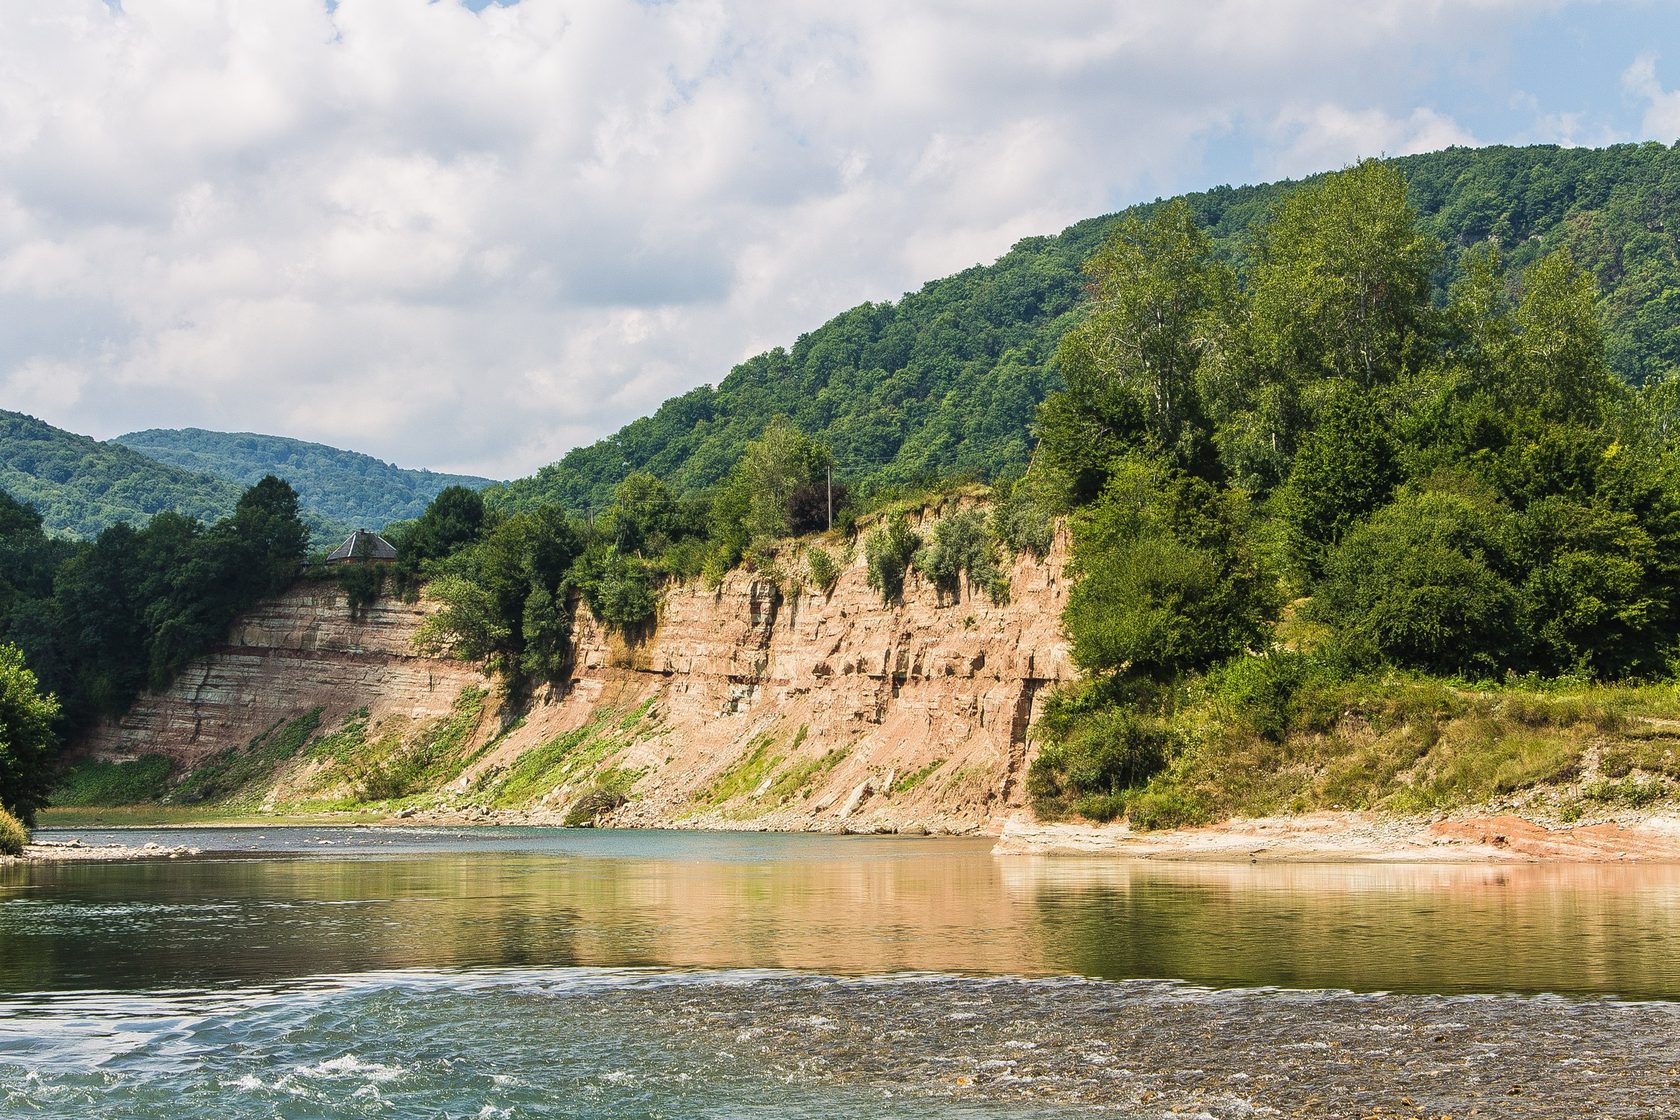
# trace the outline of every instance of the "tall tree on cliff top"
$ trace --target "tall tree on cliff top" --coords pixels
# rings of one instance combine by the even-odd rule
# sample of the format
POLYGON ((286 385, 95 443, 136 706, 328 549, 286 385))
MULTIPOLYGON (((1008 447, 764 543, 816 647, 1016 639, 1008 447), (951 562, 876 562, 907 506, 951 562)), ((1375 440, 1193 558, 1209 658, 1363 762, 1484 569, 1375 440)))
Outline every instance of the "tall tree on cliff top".
POLYGON ((1199 365, 1224 328, 1224 317, 1235 296, 1235 280, 1229 269, 1213 260, 1211 243, 1182 200, 1174 200, 1145 217, 1127 216, 1085 266, 1091 281, 1091 314, 1062 340, 1056 358, 1068 388, 1047 398, 1038 419, 1042 454, 1069 479, 1076 496, 1089 499, 1101 488, 1111 462, 1128 451, 1139 450, 1201 475, 1215 470, 1206 419, 1197 387, 1199 365))
POLYGON ((1257 238, 1255 266, 1248 277, 1248 298, 1237 319, 1242 327, 1210 370, 1204 388, 1226 474, 1252 490, 1265 491, 1284 481, 1303 432, 1315 424, 1318 409, 1337 393, 1340 381, 1366 391, 1389 385, 1422 367, 1438 352, 1438 327, 1430 299, 1430 280, 1442 254, 1439 242, 1421 230, 1417 213, 1407 200, 1406 183, 1395 166, 1368 160, 1288 194, 1257 238))

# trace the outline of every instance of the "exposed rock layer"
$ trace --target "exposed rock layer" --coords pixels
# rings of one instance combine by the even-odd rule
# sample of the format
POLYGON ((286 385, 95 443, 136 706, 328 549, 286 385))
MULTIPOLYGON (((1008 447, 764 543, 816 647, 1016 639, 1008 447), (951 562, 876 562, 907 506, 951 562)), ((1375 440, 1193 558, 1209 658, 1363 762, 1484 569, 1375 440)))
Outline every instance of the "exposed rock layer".
MULTIPOLYGON (((847 564, 831 593, 807 588, 790 595, 751 573, 735 571, 715 591, 694 583, 669 589, 652 632, 635 641, 603 629, 580 606, 574 619, 575 663, 570 680, 533 698, 522 722, 496 742, 456 784, 460 788, 605 713, 649 707, 635 741, 600 764, 638 773, 630 801, 616 812, 613 823, 736 827, 973 830, 997 831, 1007 813, 1023 806, 1028 729, 1047 689, 1072 673, 1059 622, 1065 599, 1065 541, 1046 560, 1023 557, 1010 568, 1010 600, 995 606, 984 592, 947 601, 911 573, 902 604, 886 607, 869 587, 861 558, 847 564), (754 784, 735 789, 727 779, 751 768, 754 784)), ((168 692, 142 698, 121 721, 101 730, 86 746, 95 753, 123 758, 156 751, 189 763, 250 740, 276 723, 320 707, 323 729, 366 707, 373 723, 441 718, 463 688, 487 683, 472 665, 414 655, 410 640, 428 608, 387 599, 354 620, 335 585, 306 584, 243 618, 224 648, 193 663, 168 692)), ((554 789, 539 807, 561 810, 587 783, 554 789)), ((501 722, 486 718, 476 736, 489 741, 501 722)))
POLYGON ((123 759, 156 752, 190 765, 225 748, 243 745, 276 724, 320 706, 323 726, 333 726, 354 710, 367 707, 372 718, 428 718, 445 716, 462 688, 484 681, 475 665, 415 655, 410 639, 430 608, 387 597, 353 618, 342 591, 334 582, 308 581, 254 609, 236 623, 226 644, 210 655, 194 660, 165 693, 142 696, 120 720, 97 729, 85 745, 91 754, 123 759))

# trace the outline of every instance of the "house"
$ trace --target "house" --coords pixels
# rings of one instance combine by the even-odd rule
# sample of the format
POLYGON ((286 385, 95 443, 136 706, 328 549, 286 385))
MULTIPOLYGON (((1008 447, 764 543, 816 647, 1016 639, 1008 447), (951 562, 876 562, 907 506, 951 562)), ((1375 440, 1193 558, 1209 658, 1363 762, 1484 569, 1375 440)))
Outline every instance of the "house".
POLYGON ((327 564, 381 564, 394 562, 397 557, 395 548, 380 535, 364 529, 358 529, 325 559, 327 564))

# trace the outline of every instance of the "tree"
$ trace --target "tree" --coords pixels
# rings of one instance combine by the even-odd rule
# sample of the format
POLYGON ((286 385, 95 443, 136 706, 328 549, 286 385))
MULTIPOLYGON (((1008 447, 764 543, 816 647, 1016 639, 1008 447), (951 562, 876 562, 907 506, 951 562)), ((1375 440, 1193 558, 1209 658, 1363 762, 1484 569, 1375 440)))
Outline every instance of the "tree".
POLYGON ((578 586, 597 620, 606 625, 623 629, 640 625, 652 617, 657 610, 657 599, 645 564, 631 557, 627 557, 605 545, 597 545, 587 550, 579 559, 576 570, 578 586))
POLYGON ((1246 498, 1239 492, 1219 492, 1205 481, 1146 461, 1129 459, 1119 463, 1100 500, 1074 517, 1072 573, 1078 578, 1063 615, 1075 662, 1088 673, 1159 678, 1205 667, 1255 644, 1276 609, 1276 584, 1262 568, 1248 540, 1246 498))
POLYGON ((1325 579, 1314 597, 1314 614, 1399 665, 1443 673, 1500 671, 1521 660, 1516 624, 1518 593, 1506 573, 1505 536, 1508 514, 1492 495, 1467 487, 1460 491, 1428 490, 1407 492, 1348 533, 1327 559, 1325 579))
POLYGON ((635 470, 615 488, 613 503, 603 515, 597 529, 619 551, 626 554, 657 553, 664 551, 678 534, 678 503, 668 486, 651 473, 635 470))
POLYGON ((298 498, 290 484, 270 474, 261 479, 242 495, 231 518, 231 531, 249 566, 246 582, 252 598, 276 594, 286 588, 295 579, 307 552, 309 532, 300 516, 298 498))
POLYGON ((27 825, 33 824, 35 812, 46 803, 57 742, 53 727, 60 714, 56 698, 40 693, 36 676, 26 665, 21 651, 14 645, 0 645, 0 806, 27 825))
POLYGON ((1339 541, 1349 526, 1389 499, 1400 479, 1399 448, 1372 397, 1343 382, 1319 411, 1317 425, 1302 438, 1279 503, 1287 528, 1292 561, 1309 579, 1321 575, 1324 553, 1339 541))
POLYGON ((1284 199, 1259 241, 1259 261, 1252 278, 1252 303, 1257 349, 1261 360, 1275 369, 1309 379, 1327 375, 1345 378, 1367 388, 1391 382, 1427 355, 1424 344, 1431 328, 1430 279, 1440 255, 1440 243, 1420 229, 1417 212, 1407 200, 1405 179, 1392 163, 1370 159, 1295 190, 1284 199))
POLYGON ((1524 292, 1515 314, 1518 328, 1516 377, 1519 398, 1551 422, 1596 423, 1604 418, 1607 406, 1625 392, 1605 361, 1603 336, 1596 304, 1597 291, 1591 277, 1579 270, 1566 252, 1555 252, 1541 259, 1524 274, 1524 292))
POLYGON ((1211 242, 1197 226, 1184 200, 1173 200, 1143 218, 1131 214, 1120 223, 1085 267, 1091 279, 1091 313, 1062 339, 1055 356, 1068 388, 1044 402, 1037 425, 1046 460, 1068 477, 1075 492, 1089 498, 1100 485, 1110 460, 1134 450, 1162 458, 1182 468, 1203 473, 1213 468, 1207 426, 1197 389, 1197 369, 1235 294, 1235 280, 1227 268, 1213 260, 1211 242))
POLYGON ((427 587, 428 596, 442 605, 440 609, 421 623, 412 640, 415 649, 428 654, 446 653, 461 660, 478 661, 505 655, 512 632, 497 607, 494 595, 484 587, 461 575, 450 574, 434 579, 427 587))
POLYGON ((773 417, 758 439, 751 441, 723 484, 713 505, 713 534, 727 563, 734 563, 754 540, 779 537, 823 527, 809 523, 811 502, 799 503, 807 518, 796 525, 793 516, 797 498, 825 480, 832 460, 827 448, 815 443, 794 427, 785 415, 773 417))
POLYGON ((485 520, 484 500, 478 492, 461 486, 450 486, 439 492, 424 512, 394 544, 398 552, 396 567, 398 578, 410 587, 417 583, 427 562, 446 558, 479 538, 485 520))

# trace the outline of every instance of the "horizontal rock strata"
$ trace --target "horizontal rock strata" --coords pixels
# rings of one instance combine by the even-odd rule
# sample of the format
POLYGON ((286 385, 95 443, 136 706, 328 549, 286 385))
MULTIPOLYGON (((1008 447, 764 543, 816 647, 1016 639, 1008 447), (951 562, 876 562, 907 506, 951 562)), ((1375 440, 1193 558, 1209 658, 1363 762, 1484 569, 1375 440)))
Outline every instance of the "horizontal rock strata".
MULTIPOLYGON (((575 659, 570 679, 536 694, 518 727, 501 737, 454 786, 462 792, 571 729, 643 709, 633 735, 598 766, 635 774, 631 798, 602 824, 879 830, 994 831, 1024 803, 1023 779, 1030 756, 1026 733, 1048 689, 1073 674, 1059 622, 1065 599, 1065 540, 1043 561, 1023 556, 1009 567, 1009 600, 996 606, 984 590, 945 598, 911 572, 902 603, 887 606, 869 586, 861 556, 851 560, 830 592, 808 587, 790 593, 750 571, 732 572, 715 590, 695 582, 666 590, 656 624, 638 636, 607 631, 580 606, 574 618, 575 659)), ((410 639, 429 608, 386 598, 354 620, 336 586, 307 584, 242 619, 226 646, 194 663, 165 694, 143 697, 121 721, 103 729, 86 746, 98 754, 128 757, 155 751, 190 763, 225 747, 243 744, 275 723, 320 706, 323 730, 364 707, 373 722, 442 718, 462 689, 489 683, 471 664, 414 655, 410 639)), ((589 783, 575 781, 548 792, 534 808, 558 812, 589 783)), ((503 722, 486 718, 476 734, 486 742, 503 722)))

